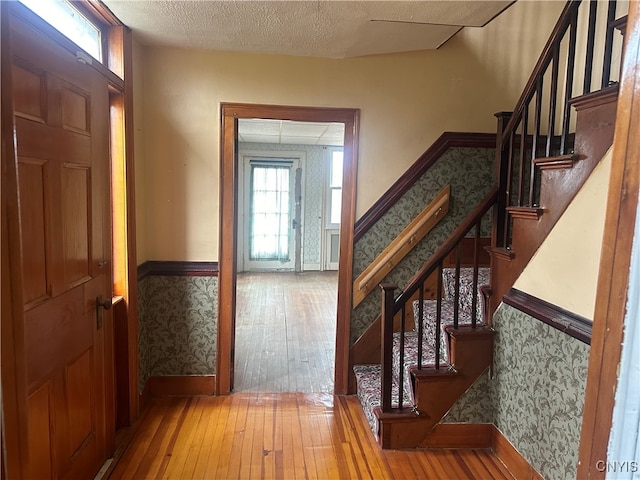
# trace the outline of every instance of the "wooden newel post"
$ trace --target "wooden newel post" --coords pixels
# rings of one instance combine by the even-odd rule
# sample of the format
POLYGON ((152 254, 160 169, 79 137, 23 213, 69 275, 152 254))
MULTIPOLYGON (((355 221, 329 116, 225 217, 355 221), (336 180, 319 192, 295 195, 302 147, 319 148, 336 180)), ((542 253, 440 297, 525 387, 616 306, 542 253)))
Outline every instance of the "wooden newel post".
POLYGON ((381 284, 382 294, 382 301, 381 312, 382 320, 381 343, 382 347, 381 352, 381 381, 382 403, 382 412, 389 412, 391 408, 392 382, 392 372, 393 332, 393 320, 394 292, 397 287, 392 284, 381 284))

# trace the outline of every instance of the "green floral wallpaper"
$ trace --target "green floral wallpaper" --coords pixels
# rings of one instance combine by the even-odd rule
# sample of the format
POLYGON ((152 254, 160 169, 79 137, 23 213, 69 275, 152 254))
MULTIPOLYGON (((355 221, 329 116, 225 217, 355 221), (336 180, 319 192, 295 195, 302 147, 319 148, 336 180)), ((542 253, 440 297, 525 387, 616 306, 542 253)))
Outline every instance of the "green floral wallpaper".
POLYGON ((195 276, 155 276, 151 275, 140 281, 138 286, 139 344, 139 387, 141 392, 149 376, 176 375, 215 375, 216 362, 217 306, 217 277, 195 276))
POLYGON ((493 423, 495 414, 494 407, 494 401, 491 388, 491 380, 489 375, 489 371, 485 371, 476 381, 458 400, 445 416, 441 423, 493 423))
MULTIPOLYGON (((448 214, 403 260, 397 267, 393 269, 384 281, 402 287, 438 247, 455 229, 463 218, 472 211, 493 186, 493 173, 494 149, 463 147, 455 147, 447 150, 443 155, 405 194, 354 246, 354 279, 358 276, 446 185, 451 184, 451 198, 448 214)), ((351 324, 351 339, 352 344, 363 334, 379 314, 380 306, 380 293, 376 289, 352 311, 351 324)), ((484 222, 483 234, 487 235, 490 231, 490 221, 488 217, 484 222)))
POLYGON ((575 478, 582 421, 589 354, 590 346, 573 338, 506 304, 502 304, 494 315, 494 326, 497 331, 494 355, 494 369, 495 377, 491 382, 491 394, 494 406, 494 424, 533 467, 545 478, 549 480, 575 478))

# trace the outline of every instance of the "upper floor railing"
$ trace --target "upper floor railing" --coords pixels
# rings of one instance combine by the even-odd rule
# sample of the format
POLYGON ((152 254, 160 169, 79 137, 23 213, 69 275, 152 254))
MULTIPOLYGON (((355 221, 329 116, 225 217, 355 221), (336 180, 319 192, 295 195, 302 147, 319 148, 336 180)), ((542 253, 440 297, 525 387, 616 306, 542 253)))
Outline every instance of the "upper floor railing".
POLYGON ((567 3, 512 113, 506 112, 499 114, 497 148, 500 194, 498 200, 496 231, 496 246, 509 249, 511 241, 511 219, 506 209, 525 207, 534 210, 539 207, 540 175, 536 165, 540 164, 542 158, 552 158, 556 165, 574 161, 575 114, 572 107, 572 99, 618 84, 628 3, 614 1, 585 1, 575 0, 567 3))

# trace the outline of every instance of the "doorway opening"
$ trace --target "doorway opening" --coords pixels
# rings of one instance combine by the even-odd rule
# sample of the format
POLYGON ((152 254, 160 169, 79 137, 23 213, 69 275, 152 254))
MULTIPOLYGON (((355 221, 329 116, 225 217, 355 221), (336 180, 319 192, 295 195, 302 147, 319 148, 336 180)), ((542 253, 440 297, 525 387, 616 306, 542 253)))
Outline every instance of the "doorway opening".
MULTIPOLYGON (((320 222, 318 243, 328 248, 338 246, 340 260, 337 272, 329 273, 337 284, 333 324, 335 328, 333 387, 334 393, 346 393, 348 380, 348 363, 351 302, 353 229, 355 218, 355 200, 357 141, 359 111, 355 109, 343 109, 273 106, 237 104, 222 104, 222 136, 220 182, 220 210, 221 224, 219 248, 219 265, 218 348, 216 381, 218 394, 225 395, 234 390, 236 363, 236 314, 242 300, 238 295, 241 281, 237 272, 243 272, 245 254, 251 233, 238 233, 245 231, 247 209, 241 202, 251 202, 246 193, 240 193, 241 187, 247 184, 246 163, 247 152, 242 149, 239 128, 239 121, 261 119, 300 122, 333 123, 344 125, 344 136, 343 157, 339 195, 334 193, 333 198, 340 197, 341 212, 340 217, 339 236, 331 243, 331 237, 325 234, 327 222, 320 222)), ((322 257, 318 257, 316 269, 310 268, 304 238, 306 225, 303 195, 296 197, 294 180, 293 219, 288 217, 290 232, 294 239, 293 252, 297 251, 294 240, 299 237, 300 253, 294 260, 293 265, 275 271, 280 274, 284 270, 292 272, 322 271, 328 264, 322 257)), ((300 177, 300 186, 304 184, 304 171, 306 159, 298 157, 299 166, 295 170, 300 177)), ((262 154, 253 160, 272 162, 283 155, 271 153, 266 159, 262 154)), ((325 192, 321 204, 324 211, 329 193, 325 192)))
POLYGON ((238 240, 237 284, 234 392, 272 392, 333 393, 341 195, 344 124, 261 119, 238 119, 238 240))

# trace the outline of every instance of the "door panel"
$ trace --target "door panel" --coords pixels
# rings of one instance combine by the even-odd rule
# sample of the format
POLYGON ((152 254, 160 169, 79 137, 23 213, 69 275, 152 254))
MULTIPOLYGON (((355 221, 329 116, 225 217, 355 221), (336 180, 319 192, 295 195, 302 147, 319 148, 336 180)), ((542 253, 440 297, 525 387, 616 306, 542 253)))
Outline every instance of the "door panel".
POLYGON ((91 373, 93 369, 92 348, 84 352, 76 359, 71 361, 65 368, 65 392, 68 403, 68 411, 73 413, 71 418, 69 418, 69 441, 72 454, 78 451, 84 442, 93 434, 94 430, 92 410, 92 399, 91 390, 85 387, 91 383, 91 373))
POLYGON ((23 239, 23 283, 24 301, 27 305, 46 300, 50 295, 47 278, 47 263, 46 226, 48 222, 45 200, 48 196, 46 190, 46 161, 31 159, 19 158, 19 187, 21 191, 31 193, 23 196, 21 204, 21 222, 23 239))
POLYGON ((31 119, 44 121, 46 109, 46 79, 44 71, 31 66, 23 65, 18 59, 17 64, 14 63, 12 71, 13 79, 14 101, 14 108, 16 113, 31 119))
POLYGON ((88 122, 89 118, 89 100, 90 95, 86 92, 81 91, 68 84, 62 88, 62 126, 66 129, 80 133, 89 133, 89 126, 88 122))
POLYGON ((101 311, 102 327, 98 327, 96 297, 112 298, 110 265, 109 120, 108 86, 106 80, 88 65, 79 63, 74 56, 51 42, 16 18, 12 18, 11 30, 14 62, 16 133, 19 164, 25 304, 25 331, 29 422, 30 426, 30 468, 34 478, 91 478, 110 454, 106 442, 116 425, 105 425, 106 405, 113 405, 113 380, 105 372, 104 358, 112 359, 111 344, 105 345, 105 338, 112 338, 111 312, 101 311))
POLYGON ((52 478, 52 473, 51 444, 50 440, 51 430, 51 383, 46 383, 28 397, 27 404, 28 418, 29 416, 28 428, 30 465, 27 474, 28 478, 41 479, 52 478))
POLYGON ((90 187, 89 168, 66 163, 62 169, 62 186, 61 193, 63 246, 64 284, 67 289, 89 280, 90 250, 90 228, 91 220, 89 216, 90 196, 90 187))

